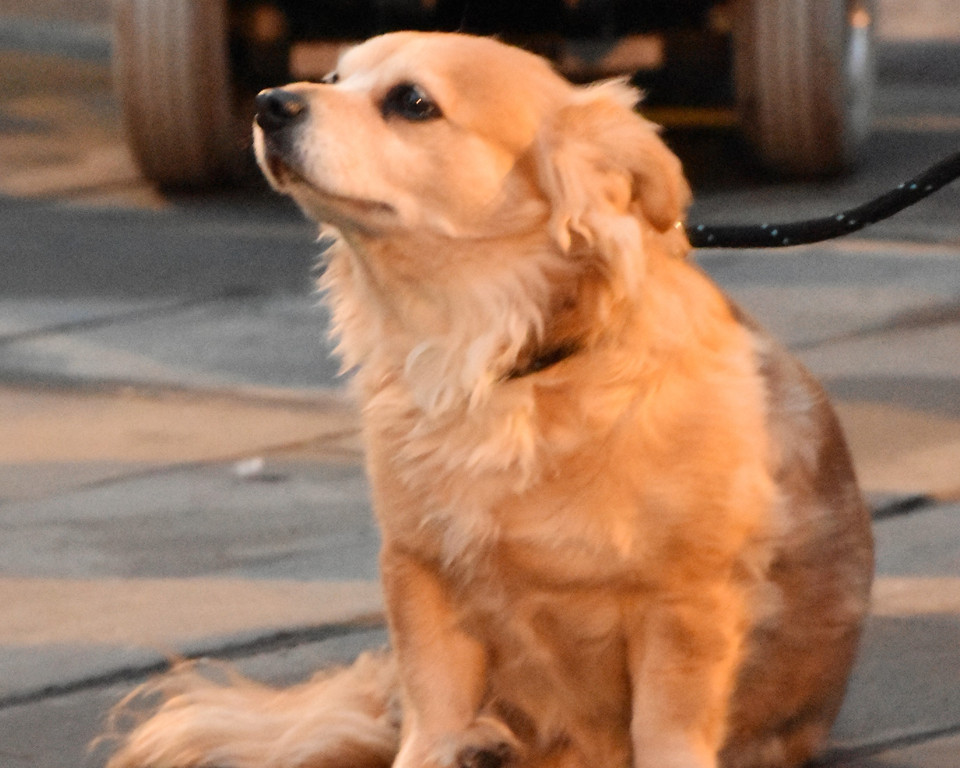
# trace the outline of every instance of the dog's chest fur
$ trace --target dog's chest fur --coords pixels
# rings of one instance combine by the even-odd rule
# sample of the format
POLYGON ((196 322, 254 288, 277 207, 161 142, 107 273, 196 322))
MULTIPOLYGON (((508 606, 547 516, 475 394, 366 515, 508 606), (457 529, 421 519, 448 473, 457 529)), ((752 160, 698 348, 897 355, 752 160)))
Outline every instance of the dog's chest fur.
POLYGON ((515 559, 527 569, 526 578, 558 584, 577 583, 581 571, 591 582, 651 580, 650 574, 671 574, 671 563, 692 552, 703 563, 736 551, 769 511, 773 493, 768 450, 764 384, 759 375, 751 335, 732 317, 726 300, 698 271, 681 262, 662 263, 647 275, 647 290, 631 309, 616 340, 579 353, 551 369, 517 380, 491 380, 481 401, 467 400, 436 412, 424 407, 417 383, 407 377, 410 350, 394 346, 399 335, 387 325, 358 271, 346 260, 330 265, 328 281, 343 352, 359 366, 357 382, 363 409, 369 473, 385 542, 398 542, 427 561, 468 570, 487 557, 515 559))
POLYGON ((509 382, 484 405, 427 422, 412 404, 397 408, 404 399, 402 383, 390 384, 367 404, 367 438, 376 503, 385 539, 398 541, 427 560, 468 574, 489 558, 509 567, 523 582, 558 587, 637 585, 655 588, 673 577, 671 561, 686 553, 706 563, 739 547, 768 509, 771 491, 763 439, 762 393, 758 393, 752 410, 729 400, 715 382, 680 376, 668 383, 657 382, 646 390, 623 384, 583 381, 583 371, 570 373, 574 386, 559 376, 549 383, 509 382), (717 430, 715 413, 729 413, 727 429, 717 430), (708 412, 714 423, 706 429, 708 412))

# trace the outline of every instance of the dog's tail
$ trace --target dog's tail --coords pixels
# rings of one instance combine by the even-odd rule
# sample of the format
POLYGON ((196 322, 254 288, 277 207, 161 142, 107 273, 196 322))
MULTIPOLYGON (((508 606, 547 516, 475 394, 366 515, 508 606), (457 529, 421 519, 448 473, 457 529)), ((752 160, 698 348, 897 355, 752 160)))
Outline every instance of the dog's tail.
POLYGON ((247 680, 224 667, 219 667, 225 680, 216 681, 192 662, 180 663, 169 672, 143 685, 118 705, 112 717, 112 735, 121 743, 105 768, 334 768, 389 768, 397 752, 400 733, 400 709, 395 661, 390 653, 364 653, 352 666, 335 672, 319 674, 308 681, 289 688, 277 689, 247 680), (121 736, 121 721, 129 719, 140 702, 149 704, 159 698, 155 711, 121 736))

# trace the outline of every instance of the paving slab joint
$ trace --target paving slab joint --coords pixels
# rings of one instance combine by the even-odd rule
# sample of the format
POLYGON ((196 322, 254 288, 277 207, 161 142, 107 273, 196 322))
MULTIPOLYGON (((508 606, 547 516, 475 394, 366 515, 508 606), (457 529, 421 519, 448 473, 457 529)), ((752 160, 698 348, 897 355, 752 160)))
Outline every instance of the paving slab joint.
POLYGON ((223 298, 224 297, 198 297, 188 299, 176 300, 145 309, 140 308, 129 311, 76 320, 2 334, 0 334, 0 346, 7 345, 47 336, 94 330, 121 323, 136 323, 176 314, 223 298))
POLYGON ((960 722, 952 725, 913 732, 894 735, 874 741, 830 748, 810 762, 810 768, 841 766, 851 761, 869 758, 894 750, 904 749, 940 739, 960 735, 960 722))
POLYGON ((347 622, 282 629, 267 634, 233 640, 213 646, 196 647, 180 654, 137 665, 130 665, 81 678, 45 686, 36 690, 14 693, 0 698, 0 711, 15 707, 33 704, 72 694, 126 683, 132 684, 170 669, 172 665, 180 661, 192 661, 204 659, 235 660, 276 652, 314 643, 362 634, 385 626, 382 614, 359 616, 347 622))
POLYGON ((894 332, 923 330, 957 323, 960 319, 960 301, 951 300, 937 304, 898 314, 888 320, 863 326, 853 331, 802 342, 792 345, 792 349, 798 352, 814 350, 825 346, 866 339, 894 332))
POLYGON ((925 494, 909 494, 907 495, 899 495, 877 501, 873 504, 872 518, 875 522, 906 515, 916 512, 924 511, 935 505, 938 501, 935 497, 925 494))
POLYGON ((79 319, 6 333, 0 333, 0 346, 11 344, 52 335, 56 335, 95 330, 121 324, 134 324, 175 315, 208 305, 225 304, 263 298, 269 296, 265 292, 244 287, 227 287, 224 291, 181 298, 174 298, 155 305, 79 319))

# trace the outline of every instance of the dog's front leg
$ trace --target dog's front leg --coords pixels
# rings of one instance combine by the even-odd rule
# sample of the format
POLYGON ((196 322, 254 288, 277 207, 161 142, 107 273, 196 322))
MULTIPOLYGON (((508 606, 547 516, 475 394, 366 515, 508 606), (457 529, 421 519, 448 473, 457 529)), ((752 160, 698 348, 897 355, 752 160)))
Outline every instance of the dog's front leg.
POLYGON ((717 768, 717 755, 724 739, 728 709, 742 652, 745 628, 743 603, 735 588, 704 584, 701 590, 656 603, 630 617, 628 647, 633 709, 631 726, 635 768, 717 768))
POLYGON ((481 641, 463 631, 449 590, 431 567, 411 555, 386 546, 381 556, 381 569, 393 644, 397 653, 404 696, 404 725, 401 746, 394 768, 496 768, 509 760, 514 750, 514 739, 508 728, 497 719, 478 716, 486 686, 487 651, 481 641))

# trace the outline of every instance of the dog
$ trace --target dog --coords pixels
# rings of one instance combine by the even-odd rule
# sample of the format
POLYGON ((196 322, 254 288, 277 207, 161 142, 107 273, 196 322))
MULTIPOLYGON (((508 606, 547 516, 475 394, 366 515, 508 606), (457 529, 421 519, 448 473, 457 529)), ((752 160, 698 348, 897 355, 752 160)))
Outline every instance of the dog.
POLYGON ((257 159, 271 185, 336 234, 322 277, 340 353, 362 407, 367 469, 382 539, 381 572, 392 650, 363 656, 353 666, 282 691, 240 680, 217 685, 185 665, 147 686, 164 695, 157 711, 125 737, 109 768, 373 768, 494 768, 511 765, 533 768, 787 768, 800 765, 822 746, 839 708, 867 609, 874 562, 870 523, 837 420, 817 382, 692 264, 682 222, 691 196, 680 165, 652 124, 633 111, 638 94, 622 80, 575 87, 537 56, 490 39, 443 33, 392 33, 351 48, 323 83, 298 83, 260 93, 254 134, 257 159))

